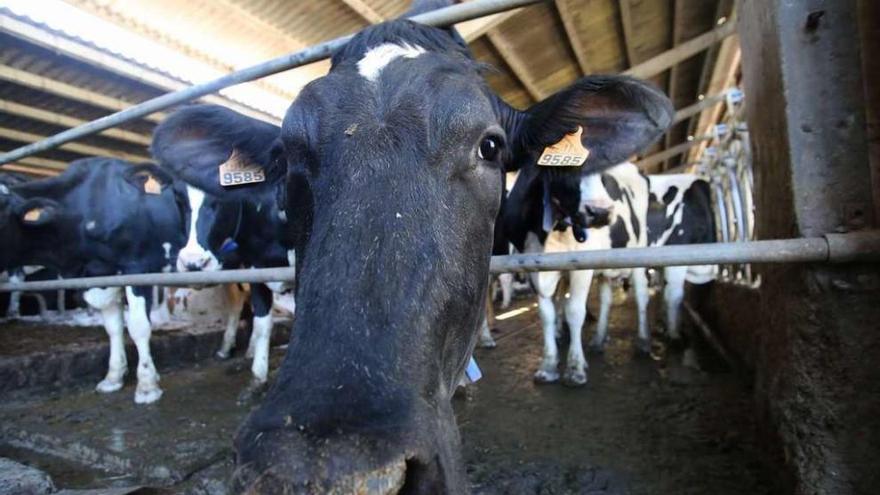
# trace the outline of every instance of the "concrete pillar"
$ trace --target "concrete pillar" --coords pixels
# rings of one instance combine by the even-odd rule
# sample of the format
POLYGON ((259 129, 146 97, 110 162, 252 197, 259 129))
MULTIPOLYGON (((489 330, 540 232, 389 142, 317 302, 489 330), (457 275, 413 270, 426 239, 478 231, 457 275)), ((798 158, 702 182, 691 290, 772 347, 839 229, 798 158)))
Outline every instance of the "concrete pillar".
MULTIPOLYGON (((866 131, 865 98, 856 0, 742 0, 739 15, 744 87, 746 92, 756 180, 756 231, 760 239, 808 236, 869 228, 876 224, 866 131)), ((880 484, 880 272, 876 265, 759 266, 763 281, 761 289, 762 327, 756 337, 755 391, 761 422, 768 434, 768 443, 777 446, 786 466, 787 483, 796 494, 842 494, 875 493, 880 484)))

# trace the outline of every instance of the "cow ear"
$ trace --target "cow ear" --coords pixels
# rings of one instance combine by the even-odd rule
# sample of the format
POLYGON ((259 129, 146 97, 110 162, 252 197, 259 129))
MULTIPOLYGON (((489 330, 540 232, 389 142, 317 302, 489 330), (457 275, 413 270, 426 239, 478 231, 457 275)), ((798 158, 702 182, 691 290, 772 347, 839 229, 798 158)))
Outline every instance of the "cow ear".
POLYGON ((582 79, 512 118, 505 119, 513 129, 508 129, 508 134, 512 136, 512 158, 510 170, 534 164, 553 166, 564 171, 596 172, 624 161, 642 151, 659 138, 671 124, 674 113, 670 101, 660 90, 645 82, 627 76, 589 76, 582 79))
POLYGON ((215 105, 193 105, 179 110, 167 118, 156 128, 151 146, 152 154, 160 166, 170 171, 184 181, 211 194, 223 197, 242 199, 252 196, 256 189, 271 188, 286 175, 286 163, 280 139, 280 127, 245 116, 227 108, 215 105))
POLYGON ((39 227, 48 225, 58 218, 59 205, 51 200, 43 198, 35 198, 25 201, 16 208, 17 217, 22 225, 28 227, 39 227))
POLYGON ((133 166, 125 172, 124 179, 137 190, 144 194, 153 195, 159 195, 167 188, 173 186, 173 178, 170 174, 159 167, 152 164, 139 164, 133 166))

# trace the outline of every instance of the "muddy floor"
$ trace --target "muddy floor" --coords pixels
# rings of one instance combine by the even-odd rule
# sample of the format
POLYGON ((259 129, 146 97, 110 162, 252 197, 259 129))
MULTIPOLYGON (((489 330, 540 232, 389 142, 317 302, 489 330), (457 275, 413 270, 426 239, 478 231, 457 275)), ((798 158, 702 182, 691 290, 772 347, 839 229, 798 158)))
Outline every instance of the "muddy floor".
MULTIPOLYGON (((514 303, 529 310, 496 324, 497 349, 476 351, 484 377, 455 403, 467 469, 475 493, 500 494, 612 493, 617 494, 773 494, 773 474, 762 463, 755 437, 749 392, 740 378, 719 366, 709 352, 699 354, 704 372, 681 366, 681 352, 668 352, 659 340, 652 358, 636 358, 633 353, 634 309, 619 297, 612 316, 610 344, 604 356, 590 356, 589 384, 580 389, 534 384, 531 377, 541 358, 540 328, 531 298, 514 303)), ((143 486, 166 487, 173 492, 223 494, 223 482, 231 468, 231 439, 248 406, 239 404, 240 392, 248 382, 249 364, 241 357, 224 362, 208 359, 191 366, 161 371, 165 394, 159 404, 134 406, 132 379, 122 391, 109 395, 97 395, 89 383, 0 404, 0 455, 47 471, 58 488, 76 489, 143 486)), ((284 349, 275 349, 272 362, 278 364, 284 349)))

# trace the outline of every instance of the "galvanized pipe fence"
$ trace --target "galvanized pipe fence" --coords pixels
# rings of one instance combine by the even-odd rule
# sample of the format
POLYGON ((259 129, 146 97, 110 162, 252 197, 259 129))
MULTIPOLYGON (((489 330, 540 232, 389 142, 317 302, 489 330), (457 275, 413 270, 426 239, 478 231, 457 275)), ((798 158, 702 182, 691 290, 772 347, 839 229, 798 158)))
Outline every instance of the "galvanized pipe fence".
MULTIPOLYGON (((328 41, 233 72, 219 78, 160 96, 90 122, 64 131, 37 142, 0 154, 0 165, 7 163, 48 150, 68 142, 115 127, 121 124, 218 91, 222 89, 329 58, 333 52, 344 46, 354 35, 348 35, 328 41)), ((447 26, 541 2, 542 0, 474 0, 474 1, 446 7, 412 17, 412 21, 432 26, 447 26)))
MULTIPOLYGON (((822 237, 726 243, 697 244, 657 247, 596 250, 559 253, 542 253, 493 256, 490 265, 491 273, 557 271, 593 269, 674 266, 734 263, 821 263, 880 262, 880 229, 839 234, 828 234, 822 237)), ((281 268, 230 270, 206 272, 152 273, 0 284, 0 291, 34 291, 104 287, 161 285, 166 286, 193 286, 232 283, 259 283, 294 280, 295 269, 281 268)))

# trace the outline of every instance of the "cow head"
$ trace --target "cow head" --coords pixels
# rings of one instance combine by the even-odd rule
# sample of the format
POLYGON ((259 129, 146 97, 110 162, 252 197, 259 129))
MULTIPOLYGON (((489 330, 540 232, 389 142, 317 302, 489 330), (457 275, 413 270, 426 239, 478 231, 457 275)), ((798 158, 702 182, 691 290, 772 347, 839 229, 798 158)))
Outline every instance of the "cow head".
MULTIPOLYGON (((55 240, 60 238, 56 234, 57 226, 66 224, 62 218, 60 205, 52 199, 42 197, 25 199, 6 186, 0 184, 0 235, 4 239, 3 248, 0 252, 0 271, 20 266, 24 263, 23 257, 29 249, 29 239, 35 237, 44 237, 48 240, 55 240)), ((59 249, 59 244, 55 242, 55 249, 59 249)))
POLYGON ((466 479, 458 455, 458 438, 450 398, 474 345, 487 283, 494 224, 502 193, 502 173, 536 161, 544 149, 580 127, 590 156, 575 173, 603 170, 643 148, 663 132, 672 118, 668 101, 657 89, 623 76, 586 78, 523 113, 512 109, 491 92, 481 74, 482 68, 450 31, 399 20, 367 28, 334 55, 331 73, 309 84, 288 110, 279 136, 251 155, 247 148, 264 124, 219 107, 193 107, 179 111, 173 125, 158 129, 152 149, 173 157, 177 173, 201 189, 230 197, 245 197, 258 188, 275 187, 286 203, 288 221, 298 253, 297 314, 291 344, 277 378, 260 407, 249 416, 237 435, 236 489, 257 492, 353 492, 370 487, 378 492, 459 493, 466 490, 466 479), (219 185, 219 166, 232 157, 263 168, 265 181, 225 187, 219 185))

